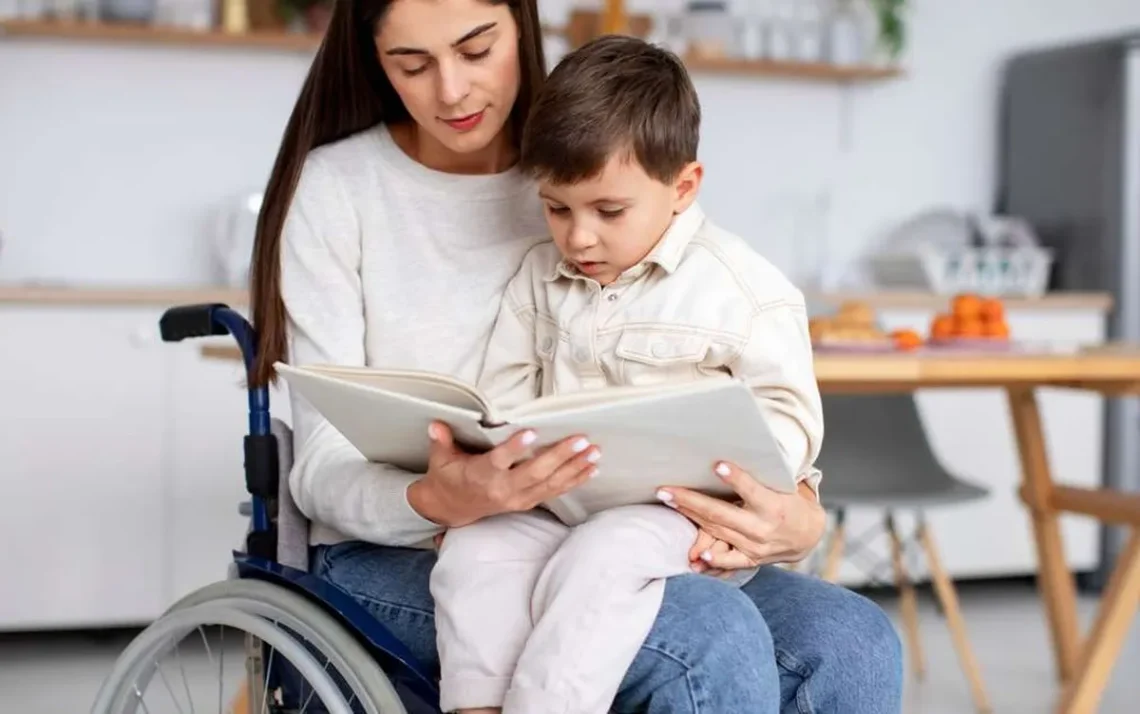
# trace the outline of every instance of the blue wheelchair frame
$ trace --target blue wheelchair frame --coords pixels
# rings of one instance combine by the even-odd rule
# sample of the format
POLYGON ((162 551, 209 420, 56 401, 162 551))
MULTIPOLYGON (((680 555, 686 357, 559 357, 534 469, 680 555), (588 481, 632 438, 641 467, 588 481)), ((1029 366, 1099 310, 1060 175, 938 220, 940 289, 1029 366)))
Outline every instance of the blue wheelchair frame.
POLYGON ((434 677, 395 636, 357 601, 333 584, 302 571, 277 563, 277 531, 271 515, 271 503, 278 494, 279 466, 276 436, 271 431, 269 392, 266 386, 253 386, 253 370, 257 355, 256 332, 244 317, 224 304, 201 304, 175 307, 166 311, 160 319, 160 333, 164 342, 176 342, 197 337, 232 335, 240 348, 247 376, 248 392, 249 431, 244 440, 244 464, 246 488, 252 499, 251 528, 247 537, 245 552, 235 551, 233 557, 240 578, 266 581, 305 596, 331 614, 367 649, 396 688, 409 714, 438 714, 439 690, 434 677))

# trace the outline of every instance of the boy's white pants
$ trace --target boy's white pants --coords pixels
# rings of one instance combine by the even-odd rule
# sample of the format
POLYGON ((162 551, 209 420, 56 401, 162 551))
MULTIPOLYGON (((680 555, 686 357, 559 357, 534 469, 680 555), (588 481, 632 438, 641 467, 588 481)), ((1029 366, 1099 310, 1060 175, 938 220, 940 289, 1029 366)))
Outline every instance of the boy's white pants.
POLYGON ((441 709, 445 712, 478 707, 502 707, 505 714, 605 714, 609 710, 621 682, 653 624, 663 597, 665 578, 690 571, 688 554, 697 532, 690 520, 662 505, 638 505, 603 512, 570 529, 544 511, 500 515, 446 533, 430 582, 436 610, 437 640, 441 663, 441 709))

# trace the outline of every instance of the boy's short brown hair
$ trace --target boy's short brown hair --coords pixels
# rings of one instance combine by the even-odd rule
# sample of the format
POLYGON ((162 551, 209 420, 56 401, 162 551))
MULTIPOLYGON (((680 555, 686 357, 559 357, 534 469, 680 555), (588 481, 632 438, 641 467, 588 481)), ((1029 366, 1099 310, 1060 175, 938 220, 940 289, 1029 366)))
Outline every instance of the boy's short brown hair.
POLYGON ((627 151, 650 177, 667 184, 673 181, 685 165, 697 159, 701 113, 697 93, 682 62, 673 53, 631 36, 606 36, 590 42, 567 55, 551 73, 530 112, 521 145, 520 168, 534 176, 558 184, 570 184, 596 177, 615 153, 627 151))

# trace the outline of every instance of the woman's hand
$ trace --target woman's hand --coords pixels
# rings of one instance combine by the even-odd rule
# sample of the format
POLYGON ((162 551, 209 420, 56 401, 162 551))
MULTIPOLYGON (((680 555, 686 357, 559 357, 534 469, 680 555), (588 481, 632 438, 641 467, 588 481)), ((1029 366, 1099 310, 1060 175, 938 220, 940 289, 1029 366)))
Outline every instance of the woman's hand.
POLYGON ((768 564, 800 561, 820 542, 826 526, 826 514, 808 485, 802 483, 795 494, 782 494, 765 487, 731 464, 721 463, 716 466, 715 473, 733 488, 742 501, 737 505, 684 488, 663 487, 658 494, 661 500, 695 522, 701 531, 690 555, 698 570, 738 570, 768 564), (709 547, 709 540, 721 541, 728 546, 709 547))
POLYGON ((531 430, 520 432, 491 451, 475 456, 455 446, 451 431, 446 425, 436 422, 428 429, 432 444, 427 474, 407 490, 409 503, 424 518, 449 528, 460 527, 496 514, 530 510, 550 499, 571 490, 596 474, 600 451, 581 436, 571 437, 546 448, 532 458, 524 460, 537 437, 531 430))

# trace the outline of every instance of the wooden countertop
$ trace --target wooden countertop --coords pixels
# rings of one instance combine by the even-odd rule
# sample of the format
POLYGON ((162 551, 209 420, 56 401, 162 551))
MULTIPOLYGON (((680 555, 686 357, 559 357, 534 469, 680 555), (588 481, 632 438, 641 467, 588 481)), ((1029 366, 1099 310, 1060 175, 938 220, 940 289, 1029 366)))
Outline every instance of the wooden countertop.
POLYGON ((918 388, 1051 387, 1088 389, 1105 393, 1136 393, 1140 388, 1140 346, 1125 344, 1106 344, 1056 351, 964 352, 958 353, 935 350, 909 353, 869 354, 816 353, 815 372, 822 391, 829 392, 886 392, 911 391, 918 388))
MULTIPOLYGON (((836 308, 846 300, 865 302, 873 310, 889 309, 918 309, 941 310, 948 308, 951 296, 930 293, 901 292, 858 292, 808 293, 806 297, 812 307, 836 308)), ((1108 312, 1113 308, 1113 297, 1107 292, 1054 292, 1039 298, 1016 297, 1012 296, 1002 298, 1008 310, 1063 309, 1094 310, 1108 312)))
MULTIPOLYGON (((1075 349, 1070 351, 1009 353, 920 351, 912 353, 858 354, 816 353, 814 361, 815 372, 821 391, 827 393, 878 393, 907 392, 928 388, 1024 388, 1047 387, 1083 389, 1109 394, 1140 394, 1140 345, 1106 344, 1075 349)), ((241 352, 232 344, 202 345, 201 352, 207 358, 222 360, 241 360, 241 352)))
MULTIPOLYGON (((162 307, 199 303, 224 303, 234 307, 248 306, 247 290, 217 286, 163 287, 133 287, 0 283, 0 304, 37 304, 83 306, 147 306, 162 307)), ((806 296, 813 307, 834 308, 848 300, 860 300, 873 309, 906 309, 941 310, 948 306, 950 296, 905 292, 839 293, 810 293, 806 296)), ((1005 298, 1006 307, 1011 310, 1035 310, 1072 309, 1108 312, 1114 304, 1110 294, 1096 292, 1066 292, 1049 294, 1041 298, 1005 298)))
POLYGON ((244 307, 249 303, 247 290, 212 286, 190 287, 136 287, 0 284, 0 304, 87 306, 120 307, 135 306, 172 307, 177 305, 207 303, 224 303, 234 307, 244 307))

